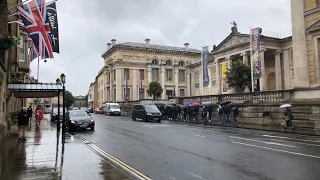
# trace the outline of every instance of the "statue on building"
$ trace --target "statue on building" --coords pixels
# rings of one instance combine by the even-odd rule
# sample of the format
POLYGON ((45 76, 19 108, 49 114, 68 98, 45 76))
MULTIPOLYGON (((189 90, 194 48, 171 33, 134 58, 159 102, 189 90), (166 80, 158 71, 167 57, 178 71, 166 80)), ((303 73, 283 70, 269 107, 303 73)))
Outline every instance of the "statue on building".
POLYGON ((234 26, 232 27, 237 27, 237 23, 234 21, 229 23, 232 25, 234 26))

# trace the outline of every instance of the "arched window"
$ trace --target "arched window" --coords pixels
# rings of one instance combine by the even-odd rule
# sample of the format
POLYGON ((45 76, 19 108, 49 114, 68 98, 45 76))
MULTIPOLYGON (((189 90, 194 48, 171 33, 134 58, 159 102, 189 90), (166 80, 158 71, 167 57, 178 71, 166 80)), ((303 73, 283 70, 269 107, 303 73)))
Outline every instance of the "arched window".
POLYGON ((172 61, 171 60, 167 60, 166 62, 166 66, 172 66, 172 61))
POLYGON ((159 65, 159 64, 158 60, 154 59, 152 61, 152 65, 159 65))
POLYGON ((182 61, 179 61, 179 66, 184 66, 186 64, 182 61))

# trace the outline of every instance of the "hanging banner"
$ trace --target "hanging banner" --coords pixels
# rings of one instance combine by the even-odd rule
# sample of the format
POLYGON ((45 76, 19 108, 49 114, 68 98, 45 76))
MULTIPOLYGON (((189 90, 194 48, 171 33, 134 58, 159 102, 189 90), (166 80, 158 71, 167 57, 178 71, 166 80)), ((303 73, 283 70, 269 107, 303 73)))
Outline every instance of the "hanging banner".
POLYGON ((139 72, 139 93, 143 93, 143 89, 142 84, 144 73, 143 75, 144 72, 145 71, 140 69, 139 72))
POLYGON ((59 53, 59 39, 58 24, 57 13, 56 6, 56 2, 47 5, 47 13, 49 21, 50 27, 51 32, 50 35, 52 39, 52 46, 53 52, 59 53))
POLYGON ((253 69, 253 76, 254 80, 260 79, 261 77, 261 63, 260 59, 261 43, 261 35, 262 29, 260 28, 250 29, 250 36, 251 42, 250 40, 251 53, 253 57, 254 66, 253 69))
POLYGON ((208 67, 209 51, 208 46, 202 48, 202 75, 203 87, 207 87, 209 84, 210 79, 209 81, 208 67))
POLYGON ((225 63, 221 63, 221 75, 222 79, 221 80, 222 88, 222 92, 227 92, 228 88, 228 86, 226 82, 226 78, 227 66, 227 62, 223 62, 225 63))

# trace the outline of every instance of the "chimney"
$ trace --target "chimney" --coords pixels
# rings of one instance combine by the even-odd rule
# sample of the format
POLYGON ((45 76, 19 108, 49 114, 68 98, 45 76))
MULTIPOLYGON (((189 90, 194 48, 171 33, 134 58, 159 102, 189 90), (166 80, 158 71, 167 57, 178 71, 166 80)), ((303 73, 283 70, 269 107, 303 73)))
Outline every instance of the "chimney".
POLYGON ((116 39, 112 39, 111 42, 113 47, 116 43, 116 39))
POLYGON ((107 43, 108 51, 111 47, 111 43, 107 43))
POLYGON ((145 39, 146 47, 149 47, 150 43, 150 39, 148 38, 145 39))
POLYGON ((185 43, 184 46, 185 46, 185 50, 188 50, 189 46, 189 43, 185 43))

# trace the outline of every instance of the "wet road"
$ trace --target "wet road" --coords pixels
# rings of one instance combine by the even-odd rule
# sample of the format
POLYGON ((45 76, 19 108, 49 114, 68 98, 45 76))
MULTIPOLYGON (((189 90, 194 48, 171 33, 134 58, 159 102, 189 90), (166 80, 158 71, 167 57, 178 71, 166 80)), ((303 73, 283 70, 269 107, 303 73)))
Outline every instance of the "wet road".
POLYGON ((93 114, 92 116, 96 122, 96 131, 76 132, 100 148, 132 166, 141 172, 149 176, 153 179, 177 179, 181 180, 196 179, 202 180, 203 179, 242 179, 246 180, 253 179, 285 179, 296 180, 306 179, 310 180, 315 179, 319 179, 320 175, 319 169, 320 165, 320 137, 317 137, 242 129, 221 127, 209 127, 186 125, 163 121, 159 123, 133 121, 128 117, 117 117, 93 114))

